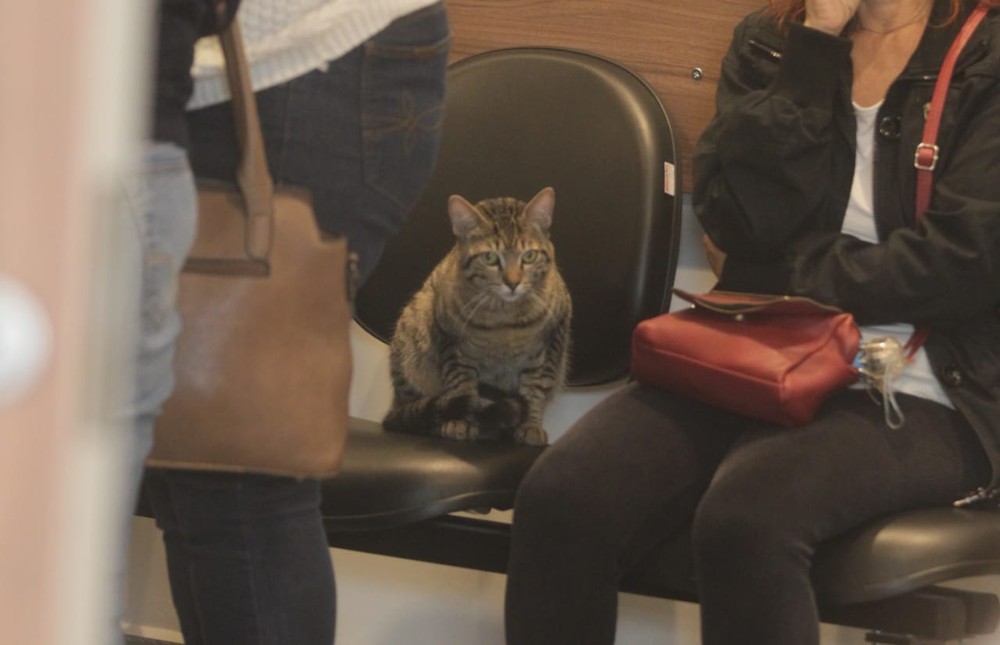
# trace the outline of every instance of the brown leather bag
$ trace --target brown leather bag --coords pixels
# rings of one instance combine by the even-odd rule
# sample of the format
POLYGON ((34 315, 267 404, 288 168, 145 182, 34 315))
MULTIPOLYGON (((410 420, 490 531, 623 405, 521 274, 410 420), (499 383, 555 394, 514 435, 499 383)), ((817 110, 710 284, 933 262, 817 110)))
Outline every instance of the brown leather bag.
POLYGON ((284 189, 275 191, 268 171, 255 103, 236 21, 222 35, 238 136, 243 156, 237 179, 239 190, 227 185, 199 185, 199 228, 194 248, 180 278, 179 308, 183 322, 175 359, 176 387, 156 425, 154 446, 146 465, 155 467, 257 473, 303 477, 326 477, 337 472, 347 432, 348 389, 351 376, 349 258, 344 238, 325 238, 317 227, 307 195, 284 189))

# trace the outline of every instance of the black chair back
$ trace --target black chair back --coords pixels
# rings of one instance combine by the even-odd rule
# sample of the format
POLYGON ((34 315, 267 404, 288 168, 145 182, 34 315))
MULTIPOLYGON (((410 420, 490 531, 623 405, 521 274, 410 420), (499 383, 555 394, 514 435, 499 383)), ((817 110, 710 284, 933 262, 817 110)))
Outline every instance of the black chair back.
POLYGON ((387 341, 403 306, 454 242, 447 213, 447 198, 456 192, 471 201, 507 195, 527 201, 546 185, 556 188, 556 205, 552 231, 558 264, 574 301, 571 385, 595 385, 614 381, 627 375, 630 335, 637 321, 660 312, 669 301, 679 243, 680 199, 664 192, 665 175, 679 160, 668 116, 656 95, 642 80, 620 65, 588 53, 554 48, 517 48, 484 53, 461 61, 449 69, 443 137, 438 165, 427 189, 398 235, 389 243, 379 265, 356 298, 356 321, 376 337, 387 341))

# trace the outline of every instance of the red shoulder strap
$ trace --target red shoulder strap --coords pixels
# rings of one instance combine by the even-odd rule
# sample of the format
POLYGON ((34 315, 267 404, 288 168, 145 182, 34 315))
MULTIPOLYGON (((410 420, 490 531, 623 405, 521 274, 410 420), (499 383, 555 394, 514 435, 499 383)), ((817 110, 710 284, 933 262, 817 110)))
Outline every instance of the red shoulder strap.
POLYGON ((914 164, 917 171, 916 214, 917 222, 923 215, 929 206, 933 183, 933 174, 937 162, 939 149, 936 143, 945 99, 957 58, 988 11, 988 6, 980 4, 971 13, 948 51, 936 82, 925 124, 922 141, 916 148, 914 164))
MULTIPOLYGON (((929 207, 933 185, 933 175, 939 155, 939 148, 936 143, 945 99, 957 59, 976 29, 987 13, 989 8, 983 4, 979 4, 969 16, 950 48, 944 60, 933 91, 932 98, 925 122, 922 141, 916 148, 914 165, 917 170, 916 185, 915 219, 918 223, 929 207)), ((904 347, 907 359, 911 359, 924 344, 929 334, 929 329, 918 325, 904 347)))

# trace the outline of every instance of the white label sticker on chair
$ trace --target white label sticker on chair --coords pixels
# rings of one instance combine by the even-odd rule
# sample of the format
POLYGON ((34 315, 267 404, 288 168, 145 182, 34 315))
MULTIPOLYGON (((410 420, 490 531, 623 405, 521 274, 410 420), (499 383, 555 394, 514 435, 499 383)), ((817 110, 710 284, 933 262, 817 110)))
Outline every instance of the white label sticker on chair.
POLYGON ((675 165, 669 162, 664 162, 664 193, 671 196, 675 196, 676 181, 675 174, 675 165))

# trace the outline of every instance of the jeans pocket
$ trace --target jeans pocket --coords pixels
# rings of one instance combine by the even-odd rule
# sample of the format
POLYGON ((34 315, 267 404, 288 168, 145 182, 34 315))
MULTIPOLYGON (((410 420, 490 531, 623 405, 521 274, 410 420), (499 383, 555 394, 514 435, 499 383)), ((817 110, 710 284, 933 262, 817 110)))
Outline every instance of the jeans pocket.
POLYGON ((394 230, 418 198, 432 173, 441 137, 446 70, 450 36, 447 14, 442 4, 437 4, 395 21, 365 45, 361 95, 364 174, 366 184, 398 207, 393 222, 383 222, 394 230))

